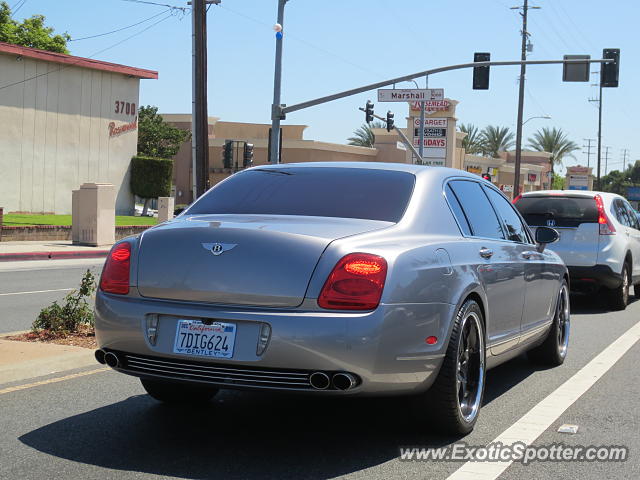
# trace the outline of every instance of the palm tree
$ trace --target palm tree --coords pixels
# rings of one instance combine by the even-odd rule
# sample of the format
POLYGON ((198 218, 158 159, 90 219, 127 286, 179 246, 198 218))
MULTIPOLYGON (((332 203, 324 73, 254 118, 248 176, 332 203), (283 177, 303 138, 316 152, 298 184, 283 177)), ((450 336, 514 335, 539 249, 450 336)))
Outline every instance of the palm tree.
POLYGON ((375 142, 375 136, 372 130, 374 128, 384 128, 383 122, 375 121, 370 125, 365 123, 360 127, 354 131, 354 136, 347 139, 349 145, 360 146, 372 148, 375 142))
POLYGON ((510 132, 508 127, 492 126, 486 126, 481 132, 480 137, 484 147, 483 153, 487 156, 490 156, 494 158, 498 157, 498 152, 508 150, 514 146, 514 134, 510 132))
POLYGON ((462 145, 466 152, 470 154, 482 154, 484 151, 484 147, 481 135, 479 129, 474 125, 470 123, 466 124, 459 124, 459 130, 467 135, 462 141, 462 145))
POLYGON ((537 131, 532 137, 528 139, 529 147, 537 151, 547 152, 551 154, 549 161, 551 169, 553 175, 555 165, 561 164, 565 157, 573 157, 572 152, 581 149, 572 141, 568 140, 565 133, 561 129, 544 127, 537 131))

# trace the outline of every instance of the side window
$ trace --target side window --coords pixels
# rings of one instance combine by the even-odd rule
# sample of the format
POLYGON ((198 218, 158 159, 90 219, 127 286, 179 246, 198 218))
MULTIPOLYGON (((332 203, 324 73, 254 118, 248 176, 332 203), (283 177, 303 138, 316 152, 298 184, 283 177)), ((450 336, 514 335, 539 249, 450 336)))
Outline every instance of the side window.
POLYGON ((524 227, 520 218, 510 203, 500 194, 492 188, 483 187, 496 210, 503 223, 508 239, 515 242, 527 243, 528 239, 525 227, 524 227))
POLYGON ((628 216, 630 221, 630 226, 635 229, 640 230, 640 223, 639 221, 636 213, 629 203, 625 202, 623 202, 624 205, 627 211, 628 216))
POLYGON ((616 217, 620 223, 626 226, 631 226, 630 219, 629 219, 625 208, 623 202, 619 199, 615 199, 613 203, 614 211, 616 217))
POLYGON ((448 184, 445 188, 445 194, 449 204, 451 207, 454 215, 462 231, 465 236, 470 236, 471 232, 469 224, 463 211, 458 200, 453 191, 448 184))
POLYGON ((481 186, 475 181, 456 180, 449 183, 450 187, 459 201, 462 209, 471 227, 472 235, 479 237, 499 239, 505 239, 502 227, 487 197, 482 190, 481 186))

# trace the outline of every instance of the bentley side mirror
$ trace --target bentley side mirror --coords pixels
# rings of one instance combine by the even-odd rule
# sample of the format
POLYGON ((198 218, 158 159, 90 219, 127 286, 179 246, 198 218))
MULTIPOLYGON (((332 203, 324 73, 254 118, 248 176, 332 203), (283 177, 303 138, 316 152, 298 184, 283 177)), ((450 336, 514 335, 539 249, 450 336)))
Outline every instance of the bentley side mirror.
POLYGON ((537 244, 537 251, 541 253, 545 250, 546 244, 556 242, 559 238, 559 234, 555 229, 544 226, 539 226, 541 227, 537 227, 535 235, 535 240, 537 244))

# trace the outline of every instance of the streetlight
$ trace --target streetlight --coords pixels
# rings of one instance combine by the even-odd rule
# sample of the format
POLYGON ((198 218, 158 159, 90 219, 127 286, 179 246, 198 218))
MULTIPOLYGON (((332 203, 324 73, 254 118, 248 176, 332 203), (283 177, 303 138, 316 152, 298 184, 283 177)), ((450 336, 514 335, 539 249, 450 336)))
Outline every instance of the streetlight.
POLYGON ((545 116, 534 116, 529 118, 522 123, 522 125, 526 124, 529 121, 533 119, 551 119, 551 116, 547 115, 543 115, 545 116))

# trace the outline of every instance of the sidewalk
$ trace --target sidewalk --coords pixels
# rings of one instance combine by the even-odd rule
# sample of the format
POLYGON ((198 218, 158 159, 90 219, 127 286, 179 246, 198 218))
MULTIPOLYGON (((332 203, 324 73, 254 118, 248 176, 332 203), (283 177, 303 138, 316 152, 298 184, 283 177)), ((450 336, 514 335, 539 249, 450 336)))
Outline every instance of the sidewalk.
POLYGON ((78 245, 74 245, 71 241, 10 241, 8 242, 0 242, 0 262, 7 261, 37 260, 56 259, 99 258, 106 257, 112 245, 96 247, 78 245))
POLYGON ((0 385, 7 383, 43 376, 63 371, 95 365, 100 366, 95 359, 93 350, 81 347, 69 346, 38 342, 25 342, 8 340, 4 337, 11 334, 1 334, 0 339, 0 385))

